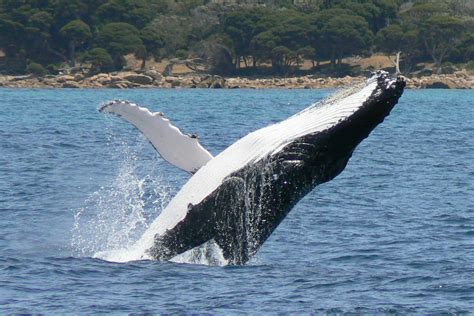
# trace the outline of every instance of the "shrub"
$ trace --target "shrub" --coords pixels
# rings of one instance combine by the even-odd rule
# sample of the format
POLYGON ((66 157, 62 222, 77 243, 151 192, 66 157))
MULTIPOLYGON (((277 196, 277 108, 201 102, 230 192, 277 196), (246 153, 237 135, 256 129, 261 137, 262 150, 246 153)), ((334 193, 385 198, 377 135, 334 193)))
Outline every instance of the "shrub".
POLYGON ((32 62, 28 64, 26 71, 31 74, 41 77, 46 75, 47 73, 48 75, 48 70, 45 68, 40 64, 33 62, 32 62))
POLYGON ((186 50, 180 49, 176 51, 175 56, 176 57, 180 59, 184 59, 188 58, 188 52, 186 50))
POLYGON ((114 71, 114 64, 113 60, 111 56, 106 49, 100 48, 95 48, 85 53, 83 60, 91 64, 91 73, 114 71))
POLYGON ((59 69, 60 67, 58 65, 54 64, 49 64, 46 68, 49 73, 55 75, 59 74, 59 69))
POLYGON ((470 71, 474 71, 474 61, 472 61, 468 62, 465 66, 465 69, 470 71))

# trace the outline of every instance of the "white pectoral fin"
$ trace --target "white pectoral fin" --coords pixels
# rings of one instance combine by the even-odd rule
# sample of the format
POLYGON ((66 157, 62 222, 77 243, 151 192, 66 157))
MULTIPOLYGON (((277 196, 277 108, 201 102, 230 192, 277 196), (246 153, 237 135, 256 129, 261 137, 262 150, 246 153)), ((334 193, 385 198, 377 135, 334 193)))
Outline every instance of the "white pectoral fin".
POLYGON ((112 113, 122 118, 132 124, 142 132, 162 157, 170 163, 190 173, 194 173, 214 157, 204 148, 200 144, 197 137, 192 135, 183 134, 176 126, 172 125, 169 119, 165 118, 161 112, 152 112, 146 108, 142 107, 130 102, 118 100, 108 103, 100 108, 99 111, 105 113, 112 113))

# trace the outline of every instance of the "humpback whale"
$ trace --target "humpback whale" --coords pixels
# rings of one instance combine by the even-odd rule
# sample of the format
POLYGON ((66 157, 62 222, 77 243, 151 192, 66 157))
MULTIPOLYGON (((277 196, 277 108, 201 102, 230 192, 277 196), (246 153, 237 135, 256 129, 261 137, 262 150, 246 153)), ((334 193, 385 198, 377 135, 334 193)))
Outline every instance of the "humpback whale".
POLYGON ((200 144, 197 136, 185 134, 175 126, 160 112, 152 113, 147 109, 127 101, 113 101, 101 107, 99 111, 117 115, 137 127, 147 138, 165 160, 191 174, 190 178, 133 247, 127 250, 129 260, 149 259, 168 260, 187 251, 211 242, 217 245, 228 264, 244 264, 253 256, 299 200, 319 184, 329 181, 342 172, 356 147, 390 112, 404 91, 405 83, 402 78, 392 78, 387 72, 379 71, 361 85, 349 89, 307 108, 285 120, 250 133, 214 157, 200 144))

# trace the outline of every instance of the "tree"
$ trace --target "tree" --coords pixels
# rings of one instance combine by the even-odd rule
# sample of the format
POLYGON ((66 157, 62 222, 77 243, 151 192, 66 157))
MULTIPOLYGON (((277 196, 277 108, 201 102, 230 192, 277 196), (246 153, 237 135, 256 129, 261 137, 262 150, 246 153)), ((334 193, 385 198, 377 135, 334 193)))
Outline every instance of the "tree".
POLYGON ((294 66, 299 66, 300 55, 308 51, 301 50, 309 45, 308 32, 310 26, 305 15, 299 12, 288 10, 283 10, 264 15, 255 25, 255 32, 260 32, 254 36, 250 43, 250 51, 255 65, 257 60, 271 60, 273 71, 280 73, 285 73, 294 66))
POLYGON ((317 52, 323 53, 330 58, 332 70, 336 68, 336 61, 340 64, 343 57, 349 56, 363 52, 364 50, 368 50, 373 40, 373 34, 370 30, 367 22, 362 17, 349 14, 347 11, 339 12, 335 10, 322 16, 326 19, 326 23, 323 23, 318 30, 320 43, 325 43, 317 52))
POLYGON ((401 17, 404 24, 410 24, 418 26, 424 21, 425 21, 432 17, 437 16, 444 15, 448 12, 447 8, 444 4, 440 2, 435 3, 429 2, 424 3, 418 3, 416 4, 408 10, 402 13, 401 17))
POLYGON ((163 46, 160 53, 160 57, 169 56, 174 56, 176 52, 183 49, 187 51, 188 47, 189 27, 188 19, 181 17, 175 16, 159 15, 147 26, 154 30, 154 32, 158 33, 160 37, 163 41, 163 46))
POLYGON ((222 43, 222 38, 216 37, 200 42, 199 45, 200 47, 198 56, 205 64, 208 72, 213 74, 224 75, 229 75, 235 72, 235 65, 233 62, 233 58, 231 50, 227 46, 222 43))
POLYGON ((160 49, 163 45, 164 41, 160 33, 159 33, 153 28, 148 26, 140 31, 140 38, 144 44, 142 50, 137 52, 137 56, 141 58, 142 62, 141 69, 145 69, 146 64, 146 60, 151 56, 158 60, 161 56, 160 55, 160 49))
POLYGON ((43 32, 49 32, 51 26, 53 22, 53 18, 51 14, 45 11, 38 11, 31 16, 28 21, 30 26, 34 27, 38 29, 43 32))
POLYGON ((220 24, 221 22, 219 17, 222 13, 220 7, 201 6, 192 10, 189 19, 189 29, 188 40, 190 44, 201 41, 213 36, 217 32, 220 30, 220 24))
POLYGON ((450 55, 450 59, 454 58, 456 62, 466 62, 473 61, 474 59, 474 30, 473 30, 466 32, 466 35, 462 41, 450 55))
POLYGON ((20 39, 24 33, 24 25, 16 21, 10 17, 5 14, 0 14, 0 30, 2 30, 0 33, 0 45, 8 57, 13 57, 24 47, 23 43, 20 39))
POLYGON ((404 29, 399 25, 393 24, 382 29, 378 32, 375 41, 377 47, 380 51, 385 53, 392 63, 394 64, 397 74, 401 73, 400 66, 401 57, 403 57, 405 65, 405 69, 410 69, 411 62, 415 56, 419 54, 419 49, 418 31, 414 29, 404 29), (390 57, 395 55, 394 60, 390 57))
POLYGON ((75 53, 77 46, 81 45, 92 37, 89 25, 78 19, 72 21, 68 23, 60 29, 60 35, 64 38, 68 40, 69 59, 71 66, 75 66, 75 53))
POLYGON ((253 55, 253 66, 256 66, 256 61, 255 55, 257 54, 252 54, 252 42, 255 36, 263 30, 259 26, 260 21, 266 12, 265 10, 247 9, 237 11, 230 14, 225 18, 224 27, 224 32, 232 39, 234 52, 235 52, 235 63, 238 69, 240 65, 240 61, 242 58, 247 67, 247 56, 253 55))
POLYGON ((438 73, 442 72, 441 71, 443 61, 456 46, 461 43, 464 36, 464 23, 458 18, 447 16, 433 16, 423 23, 420 30, 420 35, 427 51, 435 63, 438 73))
POLYGON ((253 60, 272 60, 272 67, 275 68, 276 64, 275 65, 272 53, 273 49, 278 46, 279 39, 273 32, 269 31, 259 32, 252 40, 253 54, 253 60))
POLYGON ((305 59, 309 59, 311 62, 314 69, 315 65, 315 50, 313 47, 307 46, 306 47, 300 48, 297 52, 298 56, 300 56, 305 59))
POLYGON ((373 32, 377 32, 380 28, 380 24, 386 22, 384 21, 380 22, 379 16, 381 15, 381 11, 375 4, 370 2, 361 3, 359 2, 345 1, 336 6, 337 7, 349 10, 352 14, 363 17, 367 22, 373 32))
POLYGON ((153 18, 153 14, 148 0, 109 0, 97 9, 97 15, 102 21, 107 23, 116 22, 126 22, 138 28, 144 28, 153 18))
POLYGON ((125 61, 124 60, 123 55, 130 53, 136 53, 145 48, 140 37, 139 31, 133 26, 127 23, 108 23, 99 32, 97 40, 97 44, 101 47, 105 48, 111 54, 115 64, 119 68, 123 67, 125 61))
POLYGON ((113 70, 114 66, 114 62, 110 54, 105 49, 101 48, 95 48, 85 53, 83 61, 91 64, 91 69, 90 73, 93 74, 101 72, 107 72, 113 70))

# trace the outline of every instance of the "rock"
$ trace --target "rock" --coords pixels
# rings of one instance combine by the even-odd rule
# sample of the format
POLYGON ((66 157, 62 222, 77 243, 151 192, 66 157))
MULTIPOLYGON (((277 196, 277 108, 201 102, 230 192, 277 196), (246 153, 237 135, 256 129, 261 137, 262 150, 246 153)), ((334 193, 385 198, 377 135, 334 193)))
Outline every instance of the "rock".
POLYGON ((45 79, 44 79, 42 83, 46 86, 49 87, 61 87, 64 85, 59 83, 54 79, 52 78, 47 78, 45 79))
POLYGON ((107 73, 100 73, 94 76, 94 77, 98 79, 101 78, 109 78, 111 75, 107 73))
POLYGON ((163 79, 165 79, 165 82, 170 83, 172 83, 179 80, 177 77, 171 76, 167 76, 163 79))
POLYGON ((172 88, 172 84, 168 82, 163 82, 161 85, 162 88, 172 88))
POLYGON ((78 73, 74 75, 74 81, 79 82, 77 81, 82 81, 85 77, 83 74, 79 73, 78 73))
POLYGON ((218 77, 220 78, 216 78, 209 86, 209 88, 215 88, 213 89, 221 88, 225 88, 226 84, 226 82, 224 78, 218 77))
POLYGON ((124 89, 130 87, 130 82, 125 80, 120 80, 112 82, 108 85, 109 88, 124 89))
POLYGON ((180 87, 182 86, 182 82, 180 80, 176 80, 176 81, 171 82, 171 87, 173 88, 180 87))
POLYGON ((153 70, 148 70, 144 72, 144 75, 151 77, 154 81, 161 82, 163 79, 163 77, 161 73, 156 70, 152 69, 153 70))
POLYGON ((433 73, 433 69, 429 68, 425 68, 419 71, 414 73, 413 75, 417 76, 418 77, 431 76, 433 73))
POLYGON ((195 83, 193 78, 185 77, 180 82, 180 86, 186 88, 191 88, 196 87, 196 83, 195 83))
POLYGON ((183 85, 182 79, 177 77, 171 76, 168 76, 164 77, 164 82, 162 82, 162 87, 173 87, 171 88, 179 87, 183 85))
POLYGON ((33 78, 33 76, 31 75, 22 75, 20 76, 12 76, 10 80, 13 81, 20 81, 27 80, 33 78))
POLYGON ((121 77, 124 79, 130 82, 142 85, 148 85, 152 83, 154 79, 151 77, 146 75, 138 74, 131 74, 121 77))
POLYGON ((90 81, 91 82, 98 83, 101 85, 105 85, 109 84, 111 80, 111 76, 109 74, 101 73, 88 78, 90 81))
POLYGON ((81 88, 81 87, 77 82, 73 81, 67 81, 62 84, 62 88, 81 88))
POLYGON ((469 79, 470 77, 466 70, 463 70, 459 71, 455 73, 455 77, 460 78, 469 79))
POLYGON ((425 83, 424 88, 433 89, 450 89, 450 86, 446 83, 439 81, 429 81, 425 83))
POLYGON ((203 81, 199 82, 196 86, 198 88, 209 88, 209 82, 205 81, 203 81))
POLYGON ((209 75, 205 75, 207 76, 202 77, 197 85, 198 88, 209 88, 213 82, 213 76, 209 75))
MULTIPOLYGON (((111 78, 112 77, 100 77, 94 81, 102 85, 107 85, 112 81, 111 78)), ((120 80, 116 80, 119 81, 123 79, 118 79, 120 80)))
POLYGON ((442 67, 441 72, 443 74, 453 74, 460 69, 458 69, 458 68, 453 65, 447 65, 442 67))
POLYGON ((108 78, 110 82, 114 82, 126 80, 121 77, 116 75, 113 75, 108 78))
POLYGON ((57 77, 56 81, 60 83, 64 83, 70 81, 75 81, 74 76, 68 75, 63 75, 59 77, 57 77))

